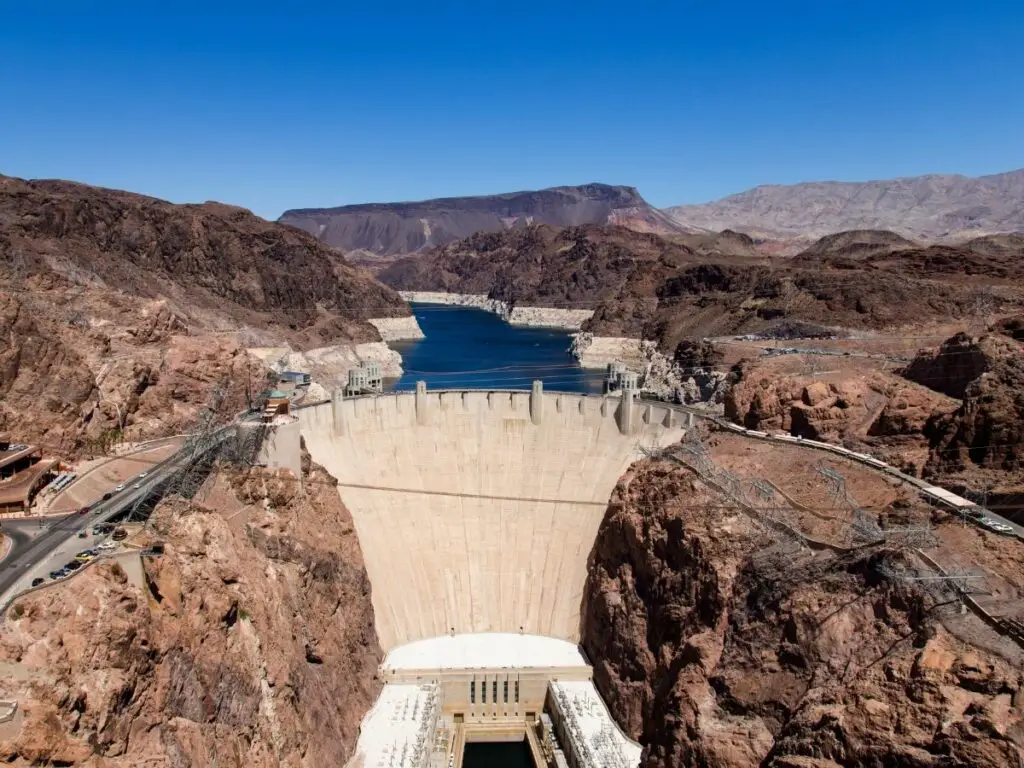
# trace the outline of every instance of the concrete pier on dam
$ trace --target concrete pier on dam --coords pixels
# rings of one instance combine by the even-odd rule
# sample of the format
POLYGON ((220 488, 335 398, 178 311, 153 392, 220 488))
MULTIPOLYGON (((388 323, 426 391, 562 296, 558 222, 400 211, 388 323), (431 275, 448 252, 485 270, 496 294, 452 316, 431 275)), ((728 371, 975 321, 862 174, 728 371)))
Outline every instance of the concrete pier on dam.
POLYGON ((422 381, 414 392, 335 400, 296 411, 301 432, 312 458, 336 478, 340 495, 352 514, 371 583, 377 633, 384 651, 427 638, 475 633, 523 633, 577 642, 588 558, 615 483, 645 447, 662 446, 682 439, 689 416, 663 405, 634 402, 631 391, 614 398, 545 392, 537 381, 531 391, 427 391, 422 381))

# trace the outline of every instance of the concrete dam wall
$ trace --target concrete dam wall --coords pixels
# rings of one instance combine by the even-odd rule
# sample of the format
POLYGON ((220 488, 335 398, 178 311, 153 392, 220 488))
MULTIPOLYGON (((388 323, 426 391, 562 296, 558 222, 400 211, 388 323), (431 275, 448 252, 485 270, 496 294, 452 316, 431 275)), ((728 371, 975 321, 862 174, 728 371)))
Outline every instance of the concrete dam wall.
POLYGON ((685 415, 664 407, 614 398, 535 392, 429 392, 419 391, 334 401, 298 411, 301 431, 312 458, 338 479, 341 498, 351 511, 371 582, 378 636, 385 651, 419 639, 454 633, 519 632, 578 641, 579 615, 589 553, 615 483, 644 447, 669 444, 682 438, 685 415))

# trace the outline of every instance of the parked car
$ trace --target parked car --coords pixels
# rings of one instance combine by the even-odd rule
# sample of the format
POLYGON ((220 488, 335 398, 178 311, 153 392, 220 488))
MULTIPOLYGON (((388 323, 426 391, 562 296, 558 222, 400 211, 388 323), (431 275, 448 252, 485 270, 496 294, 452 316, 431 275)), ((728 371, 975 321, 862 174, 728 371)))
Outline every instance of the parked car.
POLYGON ((79 569, 82 565, 82 563, 75 560, 71 560, 63 567, 67 570, 72 571, 79 569))
POLYGON ((87 538, 88 534, 87 531, 82 530, 78 534, 78 538, 83 538, 81 539, 87 538))
POLYGON ((105 552, 115 549, 117 546, 117 544, 113 542, 108 541, 98 545, 97 550, 105 552))
POLYGON ((87 505, 80 508, 79 513, 80 515, 84 515, 88 513, 90 511, 90 507, 87 505))
POLYGON ((82 554, 78 554, 75 559, 82 564, 87 563, 94 559, 94 556, 90 555, 82 554))
POLYGON ((102 496, 102 500, 104 501, 109 500, 112 496, 112 492, 107 492, 102 496))
POLYGON ((50 572, 49 573, 49 577, 55 580, 63 577, 66 573, 62 570, 55 570, 50 572))
POLYGON ((44 579, 41 577, 37 577, 32 580, 31 585, 32 587, 38 586, 43 583, 44 583, 44 579))

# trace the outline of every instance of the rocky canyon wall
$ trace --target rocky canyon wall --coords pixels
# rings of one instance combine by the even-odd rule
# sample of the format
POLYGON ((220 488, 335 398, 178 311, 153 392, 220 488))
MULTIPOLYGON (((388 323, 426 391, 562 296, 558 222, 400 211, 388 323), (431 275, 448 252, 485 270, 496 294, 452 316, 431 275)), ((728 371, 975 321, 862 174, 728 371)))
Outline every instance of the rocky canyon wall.
POLYGON ((0 630, 0 698, 18 700, 19 715, 0 727, 0 761, 16 765, 69 765, 114 768, 145 766, 213 766, 235 768, 342 766, 353 752, 360 721, 378 693, 375 672, 381 656, 375 635, 369 585, 351 520, 327 474, 307 462, 302 489, 291 474, 261 470, 222 472, 209 481, 196 502, 167 501, 155 512, 152 535, 164 541, 165 554, 145 560, 139 580, 131 563, 94 565, 65 585, 43 590, 17 602, 0 630))
POLYGON ((907 584, 879 577, 878 559, 903 557, 882 547, 844 554, 801 555, 776 545, 723 497, 678 465, 646 461, 633 465, 614 492, 592 553, 582 619, 582 644, 595 666, 595 682, 622 728, 645 746, 645 768, 676 766, 726 767, 771 766, 830 768, 841 766, 1022 766, 1024 739, 1021 706, 1024 678, 1018 668, 992 653, 956 639, 928 615, 926 595, 907 584))

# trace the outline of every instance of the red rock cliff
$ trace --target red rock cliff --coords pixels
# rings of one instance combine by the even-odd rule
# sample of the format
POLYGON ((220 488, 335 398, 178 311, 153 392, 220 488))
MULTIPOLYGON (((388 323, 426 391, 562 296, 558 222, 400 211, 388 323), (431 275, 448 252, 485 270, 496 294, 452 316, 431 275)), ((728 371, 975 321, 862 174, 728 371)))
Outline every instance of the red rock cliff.
POLYGON ((1020 705, 1024 682, 1021 672, 994 654, 953 637, 929 616, 926 595, 900 582, 893 583, 879 577, 878 559, 901 557, 883 548, 842 555, 823 553, 803 558, 774 545, 726 500, 676 464, 641 462, 624 477, 617 488, 593 550, 582 618, 583 646, 595 665, 595 682, 622 727, 645 746, 645 767, 835 766, 1024 766, 1024 727, 1020 705))
POLYGON ((64 586, 44 590, 17 603, 0 632, 0 697, 18 699, 21 714, 0 740, 0 760, 17 765, 150 766, 216 766, 224 768, 343 765, 352 753, 360 720, 377 694, 376 666, 381 656, 374 631, 369 586, 350 517, 327 474, 313 466, 301 491, 293 479, 258 470, 220 475, 208 483, 200 503, 167 502, 156 511, 152 526, 165 543, 165 555, 146 560, 142 584, 133 581, 131 564, 94 566, 64 586))

